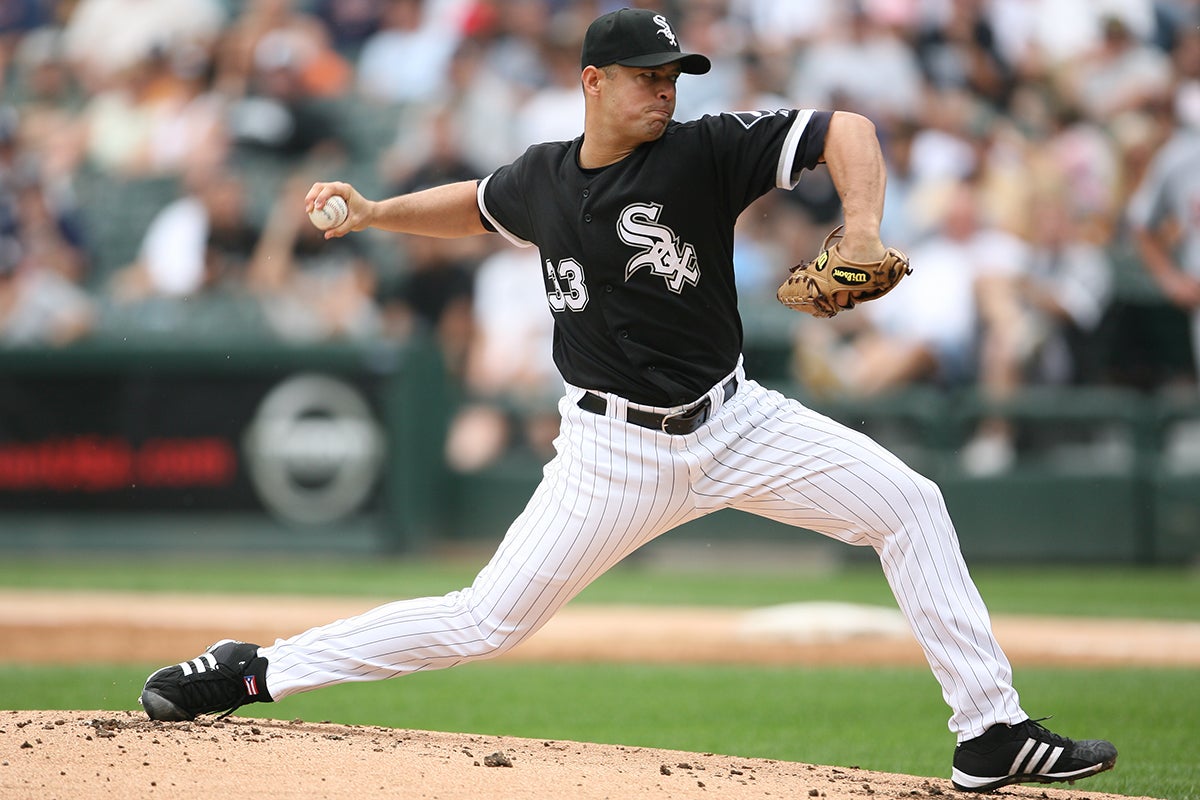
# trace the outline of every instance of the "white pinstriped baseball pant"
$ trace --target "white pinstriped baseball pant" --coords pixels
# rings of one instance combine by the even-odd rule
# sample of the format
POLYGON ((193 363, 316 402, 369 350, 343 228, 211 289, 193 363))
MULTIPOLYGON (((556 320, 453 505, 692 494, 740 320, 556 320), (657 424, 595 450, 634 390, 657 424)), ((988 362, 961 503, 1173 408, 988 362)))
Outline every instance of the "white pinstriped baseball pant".
POLYGON ((471 586, 442 596, 392 602, 354 617, 320 626, 259 650, 268 659, 267 686, 274 699, 342 682, 378 680, 500 655, 530 636, 592 581, 641 546, 678 525, 721 508, 732 507, 875 549, 899 606, 924 651, 952 713, 948 725, 961 741, 977 736, 993 723, 1025 720, 1012 680, 1009 663, 993 636, 987 610, 968 573, 939 489, 869 438, 745 378, 739 364, 737 393, 723 404, 720 383, 707 395, 714 404, 711 418, 693 434, 670 435, 625 423, 626 400, 609 395, 608 417, 577 408, 583 390, 569 385, 559 405, 562 421, 556 456, 547 464, 539 487, 471 586))

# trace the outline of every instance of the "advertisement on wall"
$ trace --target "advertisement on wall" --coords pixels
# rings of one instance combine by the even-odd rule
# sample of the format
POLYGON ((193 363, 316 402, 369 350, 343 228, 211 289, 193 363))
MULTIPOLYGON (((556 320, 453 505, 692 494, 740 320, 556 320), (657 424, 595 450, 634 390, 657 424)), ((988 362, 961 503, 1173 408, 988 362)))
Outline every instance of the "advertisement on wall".
POLYGON ((385 455, 385 439, 378 411, 378 387, 369 377, 303 373, 267 377, 244 375, 172 375, 65 375, 13 376, 0 389, 0 511, 82 511, 263 512, 296 524, 325 524, 376 509, 385 455))

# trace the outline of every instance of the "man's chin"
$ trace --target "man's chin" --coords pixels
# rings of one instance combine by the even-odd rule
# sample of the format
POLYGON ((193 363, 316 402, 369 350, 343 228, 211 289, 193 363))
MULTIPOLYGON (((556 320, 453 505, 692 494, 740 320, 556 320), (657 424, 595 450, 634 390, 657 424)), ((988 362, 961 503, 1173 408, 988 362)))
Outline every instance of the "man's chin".
POLYGON ((651 141, 659 139, 665 132, 671 120, 668 116, 667 118, 656 118, 647 124, 646 128, 647 132, 647 140, 651 141))

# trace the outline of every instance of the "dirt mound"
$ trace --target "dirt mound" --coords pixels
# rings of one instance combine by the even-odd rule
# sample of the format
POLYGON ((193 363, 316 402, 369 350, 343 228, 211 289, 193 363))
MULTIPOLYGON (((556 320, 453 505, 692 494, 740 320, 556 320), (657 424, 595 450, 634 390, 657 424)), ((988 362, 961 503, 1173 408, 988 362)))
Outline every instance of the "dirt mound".
MULTIPOLYGON (((924 797, 980 797, 954 791, 946 778, 917 777, 781 761, 608 745, 247 718, 185 723, 153 723, 137 712, 87 711, 5 711, 0 711, 0 796, 11 799, 179 797, 191 789, 207 797, 306 798, 388 797, 487 800, 575 800, 645 798, 825 798, 829 800, 912 800, 924 797)), ((1046 800, 1131 800, 1122 796, 1038 787, 1006 787, 998 796, 1046 800)))

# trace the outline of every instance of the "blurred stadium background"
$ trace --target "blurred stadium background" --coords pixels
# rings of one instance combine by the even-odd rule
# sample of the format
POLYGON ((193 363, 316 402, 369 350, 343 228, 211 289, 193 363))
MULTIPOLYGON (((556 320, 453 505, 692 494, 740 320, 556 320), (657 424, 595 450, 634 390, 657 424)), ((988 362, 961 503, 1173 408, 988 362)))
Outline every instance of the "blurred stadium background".
MULTIPOLYGON (((535 141, 575 137, 581 125, 577 51, 586 22, 616 5, 598 0, 18 0, 0 9, 0 551, 29 554, 110 551, 420 554, 497 539, 534 487, 554 436, 556 392, 538 264, 499 241, 432 242, 371 232, 328 245, 310 231, 301 202, 312 179, 348 179, 370 197, 485 175, 535 141)), ((749 373, 880 439, 942 485, 969 561, 1183 563, 1200 556, 1200 404, 1196 363, 1197 300, 1146 266, 1145 236, 1183 258, 1200 222, 1196 188, 1190 216, 1159 218, 1154 192, 1179 193, 1159 159, 1200 127, 1200 3, 1177 0, 813 0, 679 0, 644 3, 675 18, 685 46, 714 57, 713 74, 680 82, 679 119, 727 110, 803 106, 851 108, 875 120, 889 163, 887 242, 924 255, 933 276, 918 301, 891 299, 843 326, 813 324, 775 305, 772 290, 789 265, 812 251, 839 214, 827 175, 816 170, 793 193, 768 196, 742 217, 737 255, 749 373), (843 367, 852 362, 883 365, 865 377, 843 367)), ((795 545, 796 532, 743 515, 715 514, 672 535, 672 541, 759 547, 795 545)))

